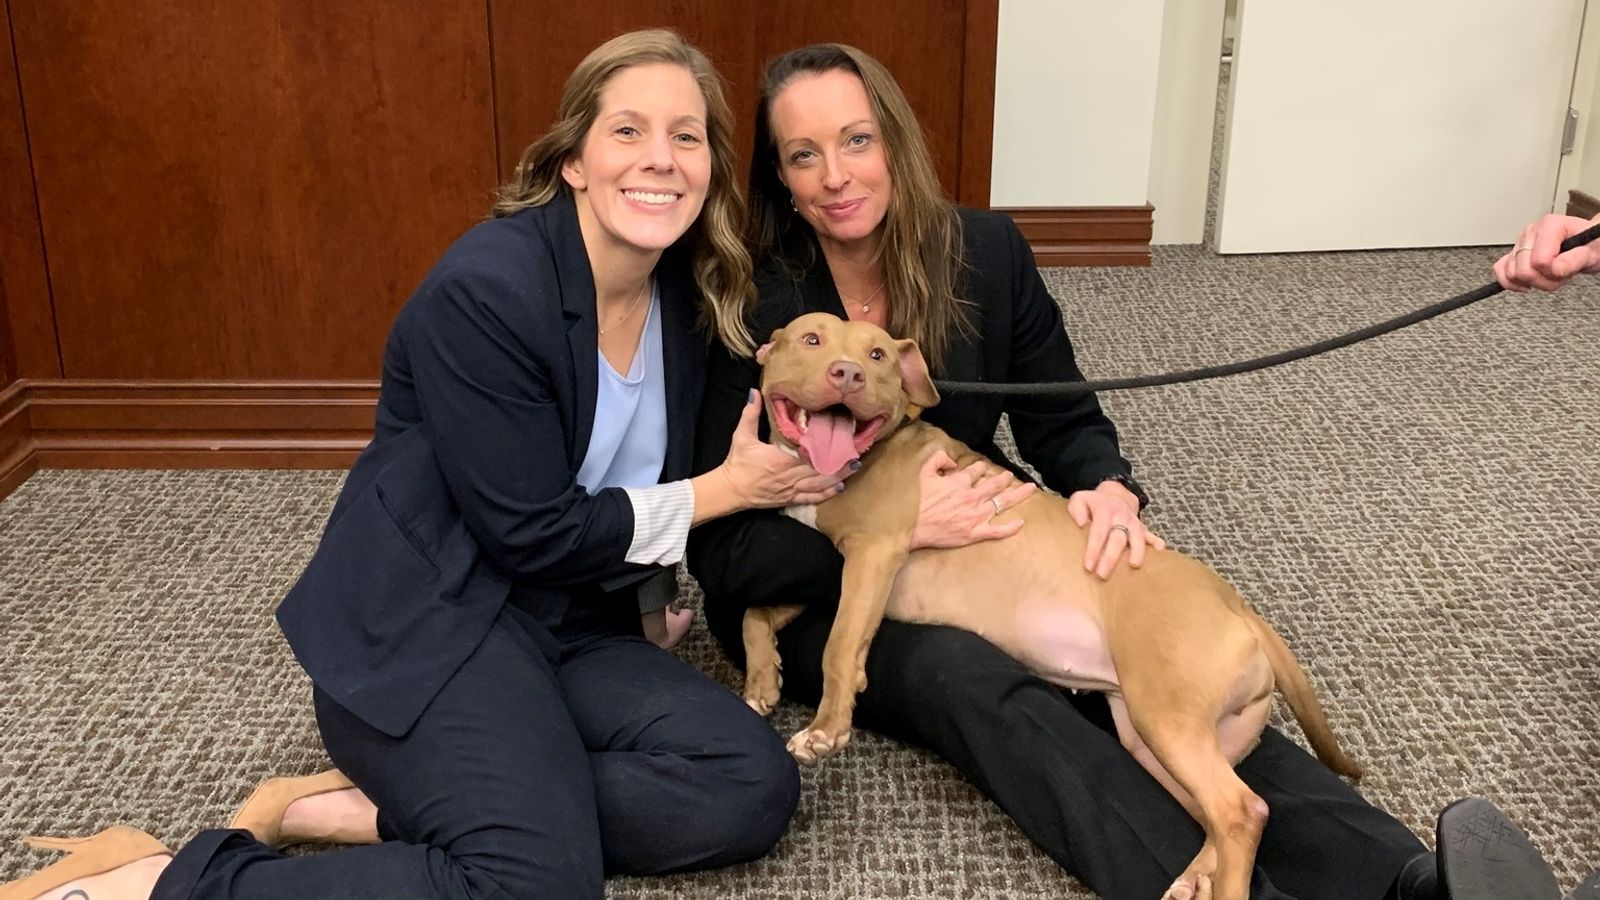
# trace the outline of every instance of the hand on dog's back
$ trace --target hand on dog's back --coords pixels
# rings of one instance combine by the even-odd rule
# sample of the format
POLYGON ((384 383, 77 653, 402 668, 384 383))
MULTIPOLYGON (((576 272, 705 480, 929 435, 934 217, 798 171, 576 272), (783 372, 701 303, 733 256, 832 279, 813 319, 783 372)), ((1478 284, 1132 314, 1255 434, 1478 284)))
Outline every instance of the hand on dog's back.
POLYGON ((919 473, 919 509, 910 549, 955 548, 982 541, 1001 539, 1015 535, 1023 526, 1023 518, 1012 518, 996 521, 1000 511, 1012 509, 1036 491, 1038 486, 1031 482, 1021 482, 1008 470, 980 457, 961 469, 944 448, 936 448, 924 462, 919 473))

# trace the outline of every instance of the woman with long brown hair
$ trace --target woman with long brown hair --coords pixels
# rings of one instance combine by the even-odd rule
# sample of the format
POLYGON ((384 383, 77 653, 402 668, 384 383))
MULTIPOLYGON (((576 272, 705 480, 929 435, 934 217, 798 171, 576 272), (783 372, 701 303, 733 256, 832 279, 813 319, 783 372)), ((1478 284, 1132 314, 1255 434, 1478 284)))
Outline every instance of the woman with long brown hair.
POLYGON ((670 581, 691 525, 737 510, 831 496, 837 484, 755 438, 755 403, 721 466, 691 479, 691 427, 704 379, 702 319, 730 346, 751 349, 744 318, 751 265, 737 233, 743 210, 731 160, 731 122, 717 75, 703 55, 669 31, 618 36, 589 55, 568 80, 556 125, 529 150, 490 218, 450 247, 398 316, 386 348, 375 438, 352 469, 312 562, 278 611, 279 623, 308 675, 322 738, 339 771, 263 784, 228 829, 203 832, 174 856, 144 833, 120 827, 83 841, 39 840, 41 846, 74 851, 65 861, 0 890, 3 900, 135 898, 601 898, 606 873, 644 874, 731 864, 765 854, 783 834, 797 801, 798 775, 779 738, 734 695, 641 636, 640 599, 670 581), (305 840, 366 844, 322 855, 283 857, 277 847, 305 840))
MULTIPOLYGON (((751 331, 763 336, 803 313, 823 311, 876 323, 898 337, 916 338, 937 378, 1006 383, 1081 380, 1059 309, 1037 272, 1030 248, 1010 220, 996 213, 957 208, 942 196, 920 128, 896 81, 875 59, 850 46, 826 44, 790 51, 769 64, 758 108, 750 188, 750 239, 759 293, 751 331)), ((1119 743, 1103 694, 1071 695, 1046 682, 976 634, 950 628, 885 621, 873 640, 855 722, 939 752, 1001 806, 1033 841, 1107 900, 1209 897, 1200 883, 1173 883, 1199 853, 1203 834, 1184 809, 1119 743)), ((1488 828, 1497 836, 1493 852, 1463 839, 1440 865, 1405 826, 1376 807, 1271 727, 1238 773, 1270 805, 1251 897, 1350 900, 1495 900, 1555 896, 1555 880, 1521 831, 1483 799, 1451 805, 1442 818, 1440 844, 1488 828)), ((1118 446, 1117 431, 1092 395, 1068 400, 955 395, 922 415, 1000 465, 1009 465, 993 438, 1002 414, 1007 414, 1020 456, 1063 496, 1089 537, 1084 567, 1106 578, 1122 558, 1135 567, 1163 543, 1139 519, 1146 500, 1118 446)), ((786 695, 813 705, 821 694, 821 664, 840 590, 841 558, 827 538, 796 520, 768 511, 751 511, 714 522, 691 537, 688 564, 704 590, 708 625, 732 659, 743 661, 741 617, 752 606, 805 605, 806 610, 778 634, 786 695)), ((1008 534, 988 520, 1020 495, 1007 479, 945 475, 936 462, 921 475, 922 506, 912 546, 955 546, 1008 534)), ((732 347, 713 353, 697 448, 697 470, 714 468, 728 448, 759 369, 747 353, 732 347)))

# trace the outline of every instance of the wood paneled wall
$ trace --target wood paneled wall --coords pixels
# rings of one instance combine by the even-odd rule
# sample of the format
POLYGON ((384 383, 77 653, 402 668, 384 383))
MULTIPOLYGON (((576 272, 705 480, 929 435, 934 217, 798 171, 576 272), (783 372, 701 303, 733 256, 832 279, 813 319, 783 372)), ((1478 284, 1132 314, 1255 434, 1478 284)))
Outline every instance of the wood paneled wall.
POLYGON ((929 130, 945 185, 960 187, 966 0, 885 0, 872 4, 772 0, 759 4, 593 0, 579 16, 570 4, 511 0, 340 0, 275 0, 246 4, 201 4, 180 0, 8 0, 17 69, 0 101, 24 111, 25 133, 3 135, 6 175, 32 173, 38 215, 30 215, 28 191, 7 190, 7 222, 39 222, 8 236, 5 272, 10 297, 14 260, 29 353, 22 375, 74 379, 328 379, 376 377, 383 336, 397 308, 448 242, 486 212, 493 188, 552 117, 565 76, 590 49, 622 30, 656 23, 677 27, 706 50, 726 73, 745 148, 761 63, 784 48, 827 38, 855 41, 896 70, 929 130))
POLYGON ((861 46, 894 70, 926 129, 946 191, 968 205, 988 205, 997 0, 670 0, 592 0, 576 5, 545 0, 277 0, 222 4, 175 0, 3 0, 7 18, 0 81, 0 488, 29 465, 327 465, 351 458, 365 440, 384 337, 396 311, 447 244, 487 212, 496 186, 551 119, 566 75, 588 50, 621 31, 655 24, 675 27, 708 52, 728 81, 741 152, 747 155, 760 70, 769 57, 800 44, 834 39, 861 46))
POLYGON ((731 15, 727 3, 662 3, 651 0, 615 0, 600 4, 604 12, 586 17, 566 17, 559 21, 524 0, 490 0, 502 172, 511 170, 526 144, 543 130, 558 102, 564 77, 590 49, 620 31, 644 25, 668 25, 677 29, 711 57, 728 82, 728 98, 737 118, 736 143, 743 157, 738 171, 746 172, 753 135, 752 120, 764 62, 788 49, 826 40, 855 44, 880 60, 896 75, 925 128, 946 192, 971 205, 987 206, 990 148, 983 140, 992 141, 994 34, 976 33, 968 43, 968 18, 995 23, 999 0, 876 0, 872 4, 827 0, 770 0, 742 5, 731 15), (988 74, 967 89, 969 55, 987 57, 972 67, 988 74), (962 140, 982 135, 964 150, 962 140))
POLYGON ((0 37, 5 58, 0 63, 0 213, 4 226, 0 231, 0 387, 22 376, 44 378, 61 376, 38 211, 37 199, 19 79, 10 27, 0 37))
POLYGON ((64 378, 131 379, 341 378, 374 377, 381 341, 396 309, 446 243, 484 212, 486 191, 496 181, 487 19, 482 0, 359 0, 200 4, 184 0, 9 0, 64 378))

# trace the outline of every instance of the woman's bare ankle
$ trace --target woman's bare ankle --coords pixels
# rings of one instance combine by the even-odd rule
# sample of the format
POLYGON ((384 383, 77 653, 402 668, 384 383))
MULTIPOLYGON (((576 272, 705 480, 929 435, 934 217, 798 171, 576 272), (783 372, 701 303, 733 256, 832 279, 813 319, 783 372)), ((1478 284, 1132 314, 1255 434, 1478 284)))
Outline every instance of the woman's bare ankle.
POLYGON ((378 843, 379 839, 376 822, 377 808, 358 788, 316 794, 296 800, 285 810, 281 832, 285 837, 331 843, 352 844, 378 843))
POLYGON ((37 900, 148 900, 161 874, 173 859, 168 855, 156 855, 132 862, 111 871, 79 880, 41 895, 37 900))

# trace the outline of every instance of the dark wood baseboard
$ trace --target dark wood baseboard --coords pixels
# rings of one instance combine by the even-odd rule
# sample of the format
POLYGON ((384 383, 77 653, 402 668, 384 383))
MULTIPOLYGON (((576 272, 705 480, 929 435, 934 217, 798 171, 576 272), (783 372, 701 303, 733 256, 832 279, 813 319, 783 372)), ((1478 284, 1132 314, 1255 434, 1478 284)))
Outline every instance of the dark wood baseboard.
POLYGON ((26 408, 26 390, 24 384, 14 383, 0 391, 0 500, 6 496, 35 472, 39 466, 32 445, 30 424, 26 408))
POLYGON ((1150 244, 1153 232, 1153 205, 1133 207, 1001 208, 995 210, 1007 214, 1015 221, 1033 249, 1038 266, 1148 266, 1151 262, 1150 244))
POLYGON ((1584 192, 1572 189, 1569 193, 1569 200, 1566 212, 1569 215, 1592 220, 1596 215, 1600 215, 1600 200, 1584 192))
POLYGON ((39 468, 36 458, 30 453, 17 460, 14 465, 10 463, 0 462, 0 466, 10 466, 5 469, 0 469, 0 500, 4 500, 12 492, 31 477, 39 468))
POLYGON ((0 394, 0 498, 40 468, 347 468, 371 439, 378 388, 371 382, 121 382, 72 380, 21 381, 0 394))

